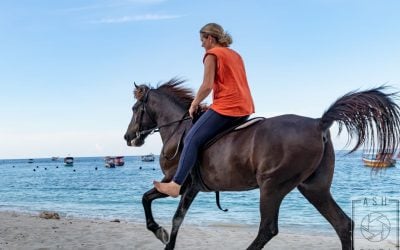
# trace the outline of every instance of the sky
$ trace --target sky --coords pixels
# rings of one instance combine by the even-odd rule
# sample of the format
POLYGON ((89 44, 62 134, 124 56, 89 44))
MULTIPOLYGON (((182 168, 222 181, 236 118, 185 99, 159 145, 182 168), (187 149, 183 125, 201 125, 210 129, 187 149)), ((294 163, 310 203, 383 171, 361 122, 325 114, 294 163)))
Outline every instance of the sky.
MULTIPOLYGON (((187 80, 186 86, 196 90, 201 83, 203 72, 202 58, 204 53, 199 36, 199 29, 208 22, 220 23, 232 36, 234 41, 231 47, 241 54, 245 62, 248 78, 256 108, 256 116, 268 117, 290 113, 317 118, 339 97, 352 90, 372 88, 384 84, 400 89, 400 1, 394 0, 153 0, 1 0, 0 8, 0 159, 77 156, 138 155, 160 152, 162 144, 158 134, 151 135, 142 147, 128 147, 123 137, 131 117, 131 107, 135 101, 132 94, 133 82, 150 84, 155 86, 176 76, 187 80)), ((347 139, 346 133, 336 137, 337 125, 331 128, 335 149, 343 149, 347 139)))

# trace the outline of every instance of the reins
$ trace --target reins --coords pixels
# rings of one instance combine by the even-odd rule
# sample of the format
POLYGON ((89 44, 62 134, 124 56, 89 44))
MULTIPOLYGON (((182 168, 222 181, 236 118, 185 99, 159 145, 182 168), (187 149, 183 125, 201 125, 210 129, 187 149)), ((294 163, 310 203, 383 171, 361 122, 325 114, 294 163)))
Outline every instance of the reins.
POLYGON ((185 112, 182 118, 178 120, 174 121, 158 126, 157 126, 154 128, 144 130, 140 130, 141 122, 142 124, 143 114, 146 113, 153 123, 157 124, 155 120, 150 114, 151 113, 147 112, 146 105, 149 93, 150 93, 151 89, 149 89, 145 94, 145 95, 141 101, 143 107, 141 111, 141 114, 139 122, 139 131, 135 133, 138 138, 140 135, 149 134, 153 134, 160 131, 161 128, 165 127, 181 122, 185 120, 191 119, 191 117, 186 115, 188 115, 188 112, 185 112))
MULTIPOLYGON (((167 123, 153 128, 144 130, 140 130, 141 124, 142 124, 143 116, 146 113, 148 117, 152 120, 153 123, 157 124, 157 123, 154 118, 153 118, 149 112, 147 112, 146 105, 149 93, 151 89, 149 89, 145 94, 142 101, 142 108, 140 117, 139 122, 139 130, 140 131, 136 132, 136 137, 147 134, 150 135, 160 131, 161 128, 167 127, 177 123, 179 123, 169 138, 165 141, 164 146, 165 146, 169 140, 173 137, 177 130, 178 130, 179 126, 183 121, 191 119, 191 118, 187 112, 184 113, 181 119, 170 122, 167 123)), ((185 133, 183 132, 180 139, 179 140, 174 155, 171 157, 167 157, 164 152, 164 147, 163 147, 162 151, 162 154, 165 158, 166 159, 170 161, 174 159, 178 154, 182 139, 183 138, 185 133)))
POLYGON ((166 127, 167 127, 176 123, 179 123, 183 121, 191 119, 191 117, 186 115, 189 114, 186 112, 182 118, 178 120, 173 121, 151 129, 143 130, 135 133, 138 135, 151 134, 153 134, 160 131, 161 128, 166 127))

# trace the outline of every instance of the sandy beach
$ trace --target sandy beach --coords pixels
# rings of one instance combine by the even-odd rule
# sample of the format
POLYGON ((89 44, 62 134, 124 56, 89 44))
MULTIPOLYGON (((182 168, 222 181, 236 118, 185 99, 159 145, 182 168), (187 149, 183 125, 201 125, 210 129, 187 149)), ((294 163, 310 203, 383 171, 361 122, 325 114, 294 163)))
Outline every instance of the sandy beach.
MULTIPOLYGON (((39 214, 33 215, 10 212, 0 212, 0 249, 113 249, 164 249, 164 245, 154 237, 152 233, 146 229, 144 224, 121 221, 117 222, 82 219, 72 219, 62 218, 58 220, 40 218, 39 214)), ((215 226, 201 227, 184 224, 179 232, 176 249, 216 249, 223 250, 246 249, 256 235, 257 228, 225 226, 215 226)), ((277 237, 271 240, 264 249, 341 249, 339 240, 335 235, 329 236, 321 236, 280 233, 277 237)))

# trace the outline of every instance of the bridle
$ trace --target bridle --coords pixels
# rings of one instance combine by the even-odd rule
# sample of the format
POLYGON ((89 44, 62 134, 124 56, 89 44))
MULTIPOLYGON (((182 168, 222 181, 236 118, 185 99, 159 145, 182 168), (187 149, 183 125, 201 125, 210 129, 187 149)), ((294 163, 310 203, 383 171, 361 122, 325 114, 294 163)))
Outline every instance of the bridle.
POLYGON ((136 138, 140 137, 142 135, 148 134, 150 135, 160 131, 161 128, 170 126, 171 125, 182 122, 182 121, 191 119, 191 118, 188 114, 188 112, 185 112, 182 118, 159 126, 157 126, 157 123, 152 115, 147 111, 146 106, 149 94, 151 90, 152 89, 148 89, 145 94, 143 98, 138 101, 141 101, 141 108, 140 115, 138 121, 139 127, 137 132, 136 133, 136 138), (142 130, 141 130, 143 118, 143 117, 145 113, 156 126, 153 128, 142 130))
MULTIPOLYGON (((148 89, 145 94, 141 101, 141 108, 140 115, 138 121, 139 127, 137 132, 136 133, 136 138, 138 138, 142 135, 150 135, 160 131, 161 128, 170 126, 174 124, 179 123, 166 141, 165 140, 164 147, 167 143, 174 135, 177 131, 181 122, 191 119, 191 118, 188 113, 189 112, 185 112, 182 118, 159 126, 157 126, 157 123, 152 115, 147 111, 146 106, 149 94, 151 90, 152 89, 148 89), (144 114, 148 114, 147 115, 150 119, 156 126, 153 128, 142 130, 141 130, 143 118, 144 114)), ((164 152, 164 148, 163 146, 162 152, 162 156, 163 154, 164 158, 170 161, 174 159, 178 154, 181 143, 185 133, 182 133, 181 137, 178 142, 175 152, 172 157, 168 157, 164 152)))

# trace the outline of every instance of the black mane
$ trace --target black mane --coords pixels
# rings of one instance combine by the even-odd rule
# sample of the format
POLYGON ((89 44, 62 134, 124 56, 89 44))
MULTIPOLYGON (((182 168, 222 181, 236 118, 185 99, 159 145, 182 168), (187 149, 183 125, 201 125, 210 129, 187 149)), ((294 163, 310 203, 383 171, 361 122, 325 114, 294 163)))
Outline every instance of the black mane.
POLYGON ((180 106, 184 107, 185 109, 189 108, 194 98, 192 90, 181 85, 186 81, 181 79, 175 78, 173 78, 167 82, 162 84, 158 86, 156 90, 166 95, 172 100, 180 106))

